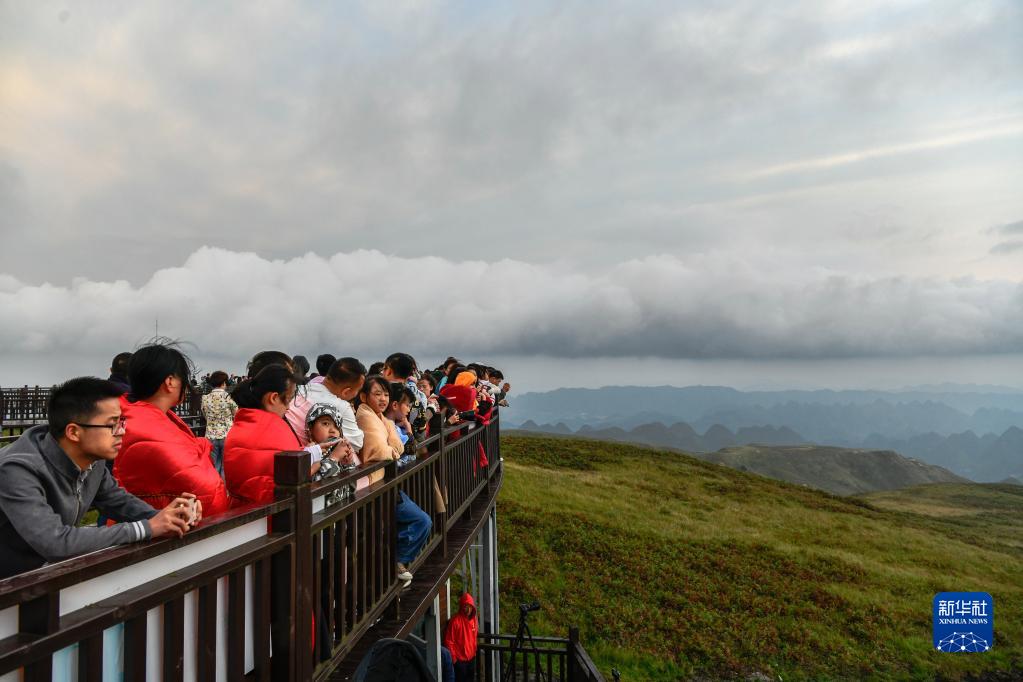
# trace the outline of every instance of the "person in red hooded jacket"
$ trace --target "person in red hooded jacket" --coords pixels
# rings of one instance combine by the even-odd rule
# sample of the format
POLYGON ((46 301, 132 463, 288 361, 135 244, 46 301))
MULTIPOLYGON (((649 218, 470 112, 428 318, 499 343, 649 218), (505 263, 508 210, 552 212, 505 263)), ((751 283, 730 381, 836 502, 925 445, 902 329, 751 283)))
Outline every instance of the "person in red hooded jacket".
MULTIPOLYGON (((280 364, 270 364, 261 368, 250 378, 243 381, 232 390, 231 396, 239 406, 233 425, 226 438, 224 452, 224 467, 227 486, 232 506, 256 502, 265 504, 273 501, 275 485, 273 474, 274 458, 277 452, 305 450, 312 454, 311 474, 315 475, 320 467, 324 451, 341 440, 311 445, 303 448, 297 435, 285 417, 289 405, 294 397, 297 383, 291 367, 280 364)), ((339 449, 337 458, 343 453, 339 449)))
POLYGON ((227 511, 228 499, 225 484, 217 472, 210 457, 211 442, 204 438, 197 438, 190 429, 172 410, 184 397, 191 371, 191 361, 174 346, 156 343, 141 348, 132 355, 128 370, 131 392, 119 400, 126 425, 119 453, 115 460, 113 473, 118 482, 129 492, 158 509, 170 504, 184 490, 194 493, 201 503, 204 517, 227 511))
MULTIPOLYGON (((460 367, 455 367, 450 376, 452 381, 444 386, 440 392, 459 413, 470 412, 477 412, 476 421, 481 424, 489 423, 489 413, 480 415, 477 411, 480 406, 476 387, 477 377, 475 373, 460 367)), ((478 456, 477 467, 488 467, 488 458, 481 440, 478 447, 478 456)), ((466 433, 464 429, 453 435, 460 437, 466 433)))
POLYGON ((449 621, 446 627, 442 644, 450 651, 455 670, 455 676, 456 682, 472 682, 475 677, 475 659, 477 651, 478 635, 478 625, 477 612, 473 598, 470 593, 464 592, 461 597, 458 611, 449 621))

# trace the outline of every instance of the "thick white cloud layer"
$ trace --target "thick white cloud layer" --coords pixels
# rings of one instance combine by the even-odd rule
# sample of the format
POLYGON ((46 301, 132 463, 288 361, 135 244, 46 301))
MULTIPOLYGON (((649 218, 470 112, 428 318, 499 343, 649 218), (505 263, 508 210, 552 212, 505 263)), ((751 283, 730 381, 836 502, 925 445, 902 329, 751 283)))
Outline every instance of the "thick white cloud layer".
POLYGON ((0 279, 0 354, 41 358, 79 354, 103 356, 134 346, 151 336, 158 318, 160 332, 194 343, 202 355, 241 359, 260 349, 277 348, 289 351, 351 353, 370 359, 399 348, 432 358, 454 352, 472 357, 545 355, 555 357, 654 356, 664 358, 824 358, 1007 353, 1023 348, 1023 286, 1021 282, 892 278, 872 279, 822 271, 786 272, 749 261, 661 256, 630 260, 595 274, 561 265, 537 265, 514 261, 453 261, 435 257, 399 258, 371 250, 279 260, 207 247, 194 252, 182 266, 158 270, 143 286, 77 279, 69 287, 23 284, 8 276, 0 279))

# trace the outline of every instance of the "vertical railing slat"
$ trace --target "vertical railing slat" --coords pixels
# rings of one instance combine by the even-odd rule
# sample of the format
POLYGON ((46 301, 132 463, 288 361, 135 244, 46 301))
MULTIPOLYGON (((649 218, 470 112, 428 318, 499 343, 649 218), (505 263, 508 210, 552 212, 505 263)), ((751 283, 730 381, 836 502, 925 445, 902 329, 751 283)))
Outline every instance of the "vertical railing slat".
POLYGON ((254 569, 254 583, 253 642, 254 674, 257 681, 267 682, 271 679, 270 658, 271 598, 271 561, 265 557, 257 562, 254 569))
POLYGON ((244 679, 245 671, 245 624, 246 620, 245 599, 245 567, 233 571, 228 577, 227 614, 228 623, 227 652, 227 679, 231 682, 238 682, 244 679))
POLYGON ((196 648, 197 656, 197 662, 196 669, 199 682, 215 682, 216 676, 216 660, 217 646, 216 642, 217 626, 217 581, 200 586, 198 591, 197 610, 198 623, 196 648))
POLYGON ((147 614, 144 612, 126 621, 124 629, 124 656, 123 663, 125 682, 145 682, 146 678, 147 640, 147 614))
POLYGON ((313 656, 314 666, 321 658, 321 654, 325 645, 320 634, 324 630, 319 627, 320 619, 325 617, 320 610, 322 591, 322 563, 321 559, 322 539, 322 532, 314 532, 312 536, 312 577, 313 583, 312 587, 314 595, 313 602, 313 608, 317 614, 316 621, 316 627, 313 633, 313 656))
POLYGON ((326 597, 324 601, 324 614, 327 619, 327 625, 326 630, 330 638, 329 642, 323 643, 327 651, 332 652, 334 642, 336 638, 336 613, 334 605, 337 598, 340 571, 336 561, 337 549, 335 542, 335 526, 332 524, 327 527, 325 537, 326 573, 325 577, 326 587, 326 597))
MULTIPOLYGON (((103 636, 101 632, 87 638, 79 643, 78 656, 78 682, 101 682, 102 678, 103 648, 103 636)), ((165 680, 169 679, 165 675, 165 680)))
POLYGON ((180 596, 164 604, 163 611, 163 655, 162 666, 164 682, 180 682, 183 678, 184 648, 184 597, 180 596))
MULTIPOLYGON (((49 593, 23 603, 19 607, 19 632, 23 634, 36 635, 46 635, 56 632, 59 628, 59 593, 49 593)), ((47 656, 24 667, 24 682, 50 682, 52 675, 52 656, 47 656)))

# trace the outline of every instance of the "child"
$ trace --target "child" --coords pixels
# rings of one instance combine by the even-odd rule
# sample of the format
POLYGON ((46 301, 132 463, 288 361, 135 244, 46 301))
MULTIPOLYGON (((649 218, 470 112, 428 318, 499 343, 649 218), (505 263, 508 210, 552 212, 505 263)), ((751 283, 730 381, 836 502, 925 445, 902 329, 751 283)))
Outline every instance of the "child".
MULTIPOLYGON (((408 417, 410 413, 411 405, 415 400, 415 396, 406 384, 391 383, 390 388, 390 402, 384 416, 394 422, 398 435, 405 447, 404 454, 398 461, 398 466, 402 467, 415 462, 417 446, 415 440, 411 436, 412 432, 408 417)), ((446 499, 435 476, 432 482, 435 508, 439 512, 446 512, 446 499)))
POLYGON ((422 374, 417 383, 418 387, 427 398, 427 406, 434 413, 429 417, 431 418, 441 411, 439 404, 438 397, 435 392, 437 381, 435 377, 428 372, 422 374))
MULTIPOLYGON (((317 403, 310 408, 306 416, 307 436, 309 442, 319 444, 322 449, 322 458, 319 469, 313 477, 314 481, 340 476, 355 469, 360 463, 350 444, 342 435, 341 428, 342 416, 335 406, 327 403, 317 403)), ((326 501, 327 506, 339 503, 354 496, 356 486, 354 482, 328 494, 326 501)))
POLYGON ((412 428, 408 419, 412 404, 415 400, 415 396, 405 384, 397 383, 390 383, 390 400, 388 408, 384 413, 387 418, 394 422, 403 445, 407 443, 412 434, 412 428))

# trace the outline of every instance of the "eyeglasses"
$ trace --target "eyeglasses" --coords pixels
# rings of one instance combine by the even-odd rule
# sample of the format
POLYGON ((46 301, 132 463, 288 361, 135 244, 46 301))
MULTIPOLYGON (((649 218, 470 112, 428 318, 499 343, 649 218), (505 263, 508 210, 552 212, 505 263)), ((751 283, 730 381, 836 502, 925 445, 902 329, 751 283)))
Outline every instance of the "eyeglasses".
POLYGON ((84 424, 75 422, 71 422, 82 428, 98 428, 109 429, 114 436, 124 434, 127 418, 122 416, 113 424, 84 424))

